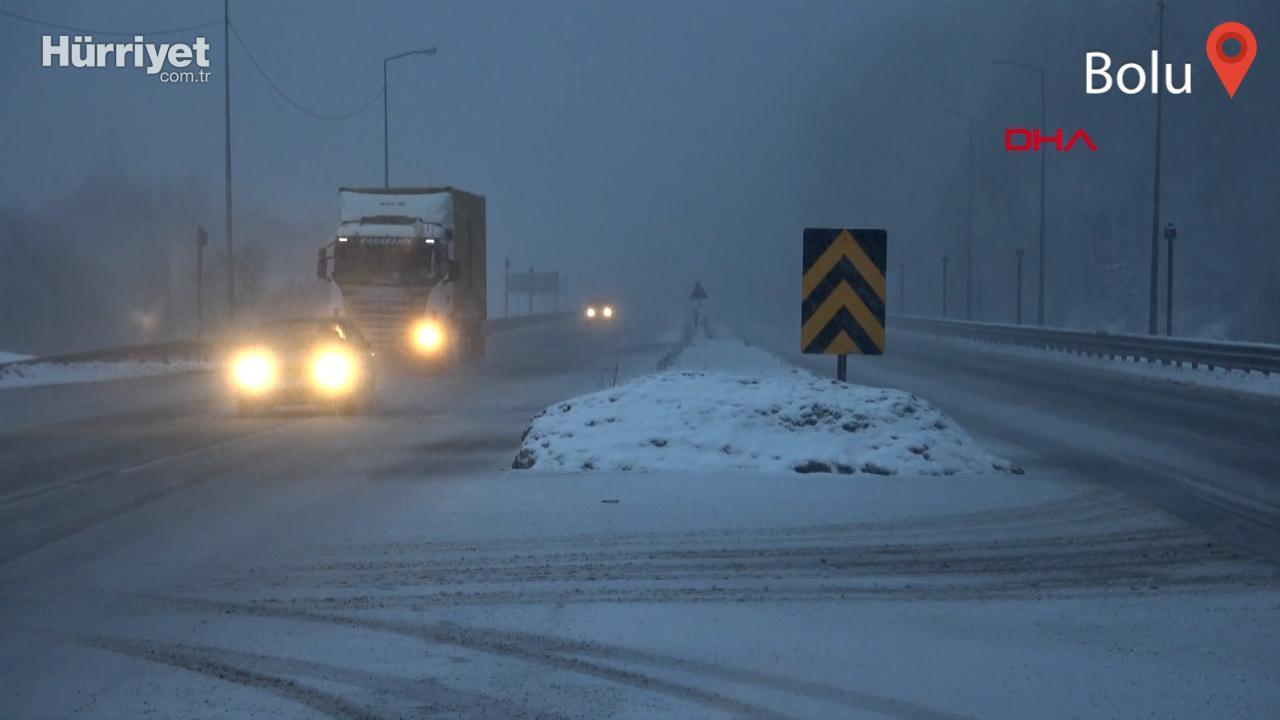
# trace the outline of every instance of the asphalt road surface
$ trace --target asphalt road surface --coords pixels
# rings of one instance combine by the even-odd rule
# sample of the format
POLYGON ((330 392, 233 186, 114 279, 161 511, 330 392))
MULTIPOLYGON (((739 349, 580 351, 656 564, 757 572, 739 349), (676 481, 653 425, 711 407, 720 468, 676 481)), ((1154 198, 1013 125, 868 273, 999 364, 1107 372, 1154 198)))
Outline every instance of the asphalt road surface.
POLYGON ((1025 476, 920 478, 778 474, 544 474, 508 470, 528 418, 549 404, 652 369, 666 345, 566 324, 495 333, 484 368, 450 377, 383 372, 378 408, 354 418, 292 414, 237 419, 213 375, 0 391, 0 717, 487 717, 896 717, 1273 717, 1280 704, 1274 673, 1280 641, 1280 580, 1268 549, 1274 547, 1275 416, 1263 400, 1201 405, 1195 394, 1175 401, 1125 379, 1090 391, 1032 363, 973 357, 927 340, 895 340, 896 368, 867 381, 907 386, 942 406, 994 451, 1028 468, 1025 476))

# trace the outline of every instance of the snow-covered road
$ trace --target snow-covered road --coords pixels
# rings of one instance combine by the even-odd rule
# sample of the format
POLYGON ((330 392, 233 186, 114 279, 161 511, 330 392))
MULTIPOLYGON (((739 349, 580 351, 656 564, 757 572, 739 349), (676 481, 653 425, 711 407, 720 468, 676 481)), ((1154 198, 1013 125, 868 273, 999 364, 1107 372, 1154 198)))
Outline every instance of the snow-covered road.
MULTIPOLYGON (((516 330, 494 336, 485 369, 454 378, 389 376, 378 412, 359 418, 288 416, 238 421, 202 376, 156 379, 150 391, 101 389, 134 399, 126 408, 74 413, 62 387, 7 392, 32 410, 0 415, 0 538, 7 560, 0 568, 0 670, 5 716, 22 717, 877 717, 1272 717, 1280 710, 1280 580, 1274 566, 1224 546, 1194 527, 1005 442, 989 449, 1026 467, 1026 474, 932 476, 703 470, 677 472, 537 472, 508 469, 530 417, 559 400, 602 389, 616 363, 623 381, 648 371, 666 348, 634 338, 600 337, 568 326, 516 330)), ((693 347, 675 369, 759 372, 760 355, 730 342, 693 347)))

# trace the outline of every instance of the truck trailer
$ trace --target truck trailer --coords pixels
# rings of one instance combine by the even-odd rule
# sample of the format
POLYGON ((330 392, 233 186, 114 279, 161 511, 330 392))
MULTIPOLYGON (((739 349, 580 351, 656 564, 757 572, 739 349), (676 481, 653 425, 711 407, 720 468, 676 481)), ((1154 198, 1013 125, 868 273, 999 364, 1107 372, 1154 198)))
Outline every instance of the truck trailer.
POLYGON ((484 354, 484 322, 487 316, 485 197, 447 186, 402 188, 340 188, 340 223, 333 239, 320 249, 316 275, 333 282, 340 296, 337 311, 355 320, 375 349, 383 354, 439 364, 477 362, 484 354))

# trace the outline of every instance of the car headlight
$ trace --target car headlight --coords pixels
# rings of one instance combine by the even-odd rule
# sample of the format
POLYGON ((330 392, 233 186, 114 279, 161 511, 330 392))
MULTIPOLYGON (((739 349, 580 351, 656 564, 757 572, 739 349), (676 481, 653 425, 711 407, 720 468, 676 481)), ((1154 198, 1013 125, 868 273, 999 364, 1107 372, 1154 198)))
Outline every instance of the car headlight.
POLYGON ((314 357, 311 364, 311 373, 314 384, 321 390, 327 392, 342 392, 350 389, 354 383, 356 376, 356 369, 354 360, 349 353, 339 350, 320 350, 314 357))
POLYGON ((236 355, 231 362, 231 379, 234 385, 244 391, 252 393, 261 393, 270 389, 275 385, 278 374, 278 364, 275 357, 269 352, 260 349, 244 350, 236 355))
POLYGON ((609 306, 605 306, 602 311, 603 317, 608 318, 612 318, 614 313, 613 307, 609 306))
POLYGON ((588 307, 585 312, 587 318, 595 318, 597 314, 596 308, 592 307, 588 307))
POLYGON ((411 335, 412 346, 420 352, 431 353, 438 352, 446 343, 446 334, 441 324, 434 320, 423 320, 414 325, 411 335))

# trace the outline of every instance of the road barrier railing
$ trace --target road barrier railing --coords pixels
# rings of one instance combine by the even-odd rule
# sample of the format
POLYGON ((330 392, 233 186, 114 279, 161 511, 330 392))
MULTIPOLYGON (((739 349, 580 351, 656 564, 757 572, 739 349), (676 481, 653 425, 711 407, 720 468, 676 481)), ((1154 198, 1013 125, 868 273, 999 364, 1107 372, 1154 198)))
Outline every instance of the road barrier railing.
POLYGON ((1047 349, 1082 355, 1190 366, 1195 369, 1201 366, 1265 374, 1280 373, 1280 345, 1127 334, 941 319, 916 316, 893 315, 888 320, 888 328, 931 333, 941 337, 961 338, 994 343, 1047 349))
POLYGON ((0 364, 0 375, 3 375, 8 368, 43 364, 70 364, 96 362, 170 362, 209 361, 215 345, 210 341, 182 340, 156 343, 120 346, 99 349, 33 357, 0 364))
MULTIPOLYGON (((95 362, 193 362, 208 361, 217 357, 224 343, 219 337, 200 340, 183 340, 120 346, 98 349, 32 357, 0 364, 0 378, 9 368, 46 364, 71 364, 95 362)), ((489 333, 566 319, 574 313, 548 313, 486 320, 485 332, 489 333)))

